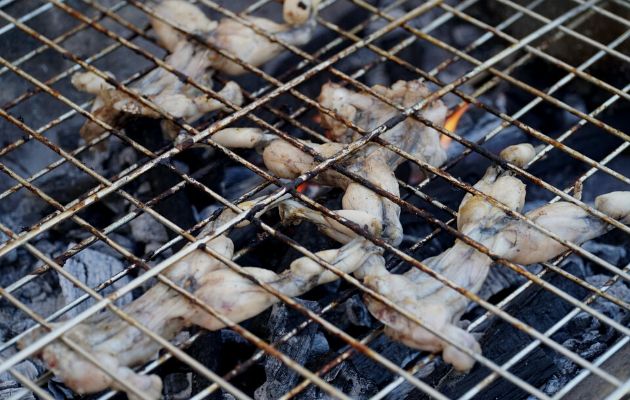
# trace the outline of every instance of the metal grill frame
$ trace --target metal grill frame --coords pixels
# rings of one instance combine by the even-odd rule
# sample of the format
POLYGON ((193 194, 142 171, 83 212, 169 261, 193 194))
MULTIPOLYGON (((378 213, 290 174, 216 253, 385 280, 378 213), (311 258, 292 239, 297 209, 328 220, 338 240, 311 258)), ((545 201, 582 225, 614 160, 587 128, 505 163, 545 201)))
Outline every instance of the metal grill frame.
MULTIPOLYGON (((241 18, 263 7, 271 0, 260 0, 238 14, 207 0, 197 2, 205 7, 241 22, 303 59, 284 76, 276 78, 213 47, 217 51, 268 83, 254 93, 246 93, 247 103, 243 108, 227 102, 210 88, 204 87, 132 41, 138 37, 153 42, 148 26, 140 29, 124 19, 118 11, 130 6, 156 18, 151 8, 135 0, 121 1, 109 9, 91 0, 80 0, 98 12, 92 19, 61 0, 46 0, 43 5, 16 19, 2 9, 16 0, 0 1, 0 17, 9 23, 0 28, 0 35, 16 28, 43 44, 14 61, 0 57, 0 75, 12 72, 36 87, 1 106, 0 115, 28 135, 0 149, 0 157, 34 139, 60 155, 59 160, 25 179, 0 161, 0 170, 18 183, 0 195, 0 200, 24 188, 58 210, 19 235, 0 223, 0 230, 12 239, 0 247, 0 257, 19 246, 42 262, 37 271, 53 269, 87 293, 44 319, 11 294, 39 275, 32 273, 0 291, 0 295, 51 332, 1 363, 0 372, 8 371, 42 398, 52 398, 38 385, 15 370, 13 366, 54 340, 60 340, 98 366, 98 360, 64 337, 64 333, 105 307, 161 344, 167 353, 142 369, 147 373, 174 356, 214 383, 193 398, 201 398, 221 388, 239 398, 250 398, 228 382, 266 354, 275 356, 305 379, 283 397, 289 399, 313 383, 335 398, 348 398, 321 378, 323 374, 358 351, 399 376, 374 397, 383 398, 405 380, 434 398, 446 397, 413 375, 435 357, 431 355, 419 356, 411 368, 403 369, 366 346, 383 332, 381 328, 358 340, 326 321, 324 314, 341 303, 347 294, 315 313, 248 274, 234 260, 251 249, 244 248, 230 261, 202 245, 248 218, 266 235, 278 239, 337 274, 360 292, 369 294, 422 326, 422 322, 346 273, 341 272, 292 239, 253 216, 287 193, 381 246, 395 256, 387 265, 396 269, 406 262, 459 291, 488 311, 469 326, 470 331, 491 316, 497 316, 533 337, 531 343, 500 366, 481 355, 471 354, 479 363, 494 371, 460 398, 470 399, 498 378, 506 379, 537 398, 551 398, 508 370, 539 345, 547 346, 584 368, 581 374, 552 398, 560 398, 589 373, 594 374, 617 388, 608 398, 620 398, 630 390, 630 385, 600 368, 601 363, 630 340, 630 330, 589 306, 598 297, 630 310, 630 305, 606 292, 619 279, 630 281, 629 266, 618 267, 536 225, 523 214, 511 210, 447 172, 473 151, 511 170, 526 181, 555 193, 552 203, 561 199, 575 204, 629 235, 630 229, 572 196, 582 183, 599 171, 630 185, 630 179, 606 166, 627 148, 630 141, 628 134, 603 122, 597 116, 620 99, 629 100, 628 87, 619 89, 585 72, 592 65, 607 55, 628 63, 630 57, 614 49, 630 36, 630 30, 604 45, 574 30, 594 13, 630 27, 630 22, 605 10, 606 0, 571 0, 575 7, 552 20, 533 10, 545 0, 535 0, 524 7, 509 0, 495 0, 515 13, 498 26, 491 26, 464 11, 479 0, 466 0, 454 7, 439 0, 430 0, 397 19, 361 0, 325 0, 319 6, 324 9, 336 1, 349 1, 372 16, 348 32, 319 15, 317 24, 337 34, 337 39, 312 54, 277 40, 241 18), (112 79, 91 64, 122 47, 131 50, 233 109, 230 115, 204 128, 188 125, 168 115, 162 115, 191 135, 189 144, 206 142, 267 180, 232 203, 196 180, 205 170, 190 176, 167 161, 186 148, 175 146, 157 154, 129 138, 123 130, 113 129, 87 111, 92 101, 78 104, 52 89, 52 85, 82 68, 93 72, 148 107, 164 114, 147 99, 138 96, 127 86, 151 70, 142 70, 121 82, 112 79), (438 177, 469 193, 479 195, 514 218, 518 218, 566 246, 575 253, 615 275, 600 289, 558 268, 569 253, 545 264, 540 274, 532 274, 520 266, 488 253, 486 248, 451 227, 458 213, 420 190, 438 177), (170 343, 139 324, 114 305, 114 300, 154 277, 198 305, 261 349, 222 378, 170 343), (306 321, 275 343, 269 343, 224 317, 160 273, 170 265, 200 247, 307 317, 306 321), (406 250, 397 249, 295 190, 298 186, 331 167, 435 226, 435 231, 406 250), (445 231, 527 278, 526 282, 496 306, 459 287, 408 254, 445 231), (314 156, 320 165, 287 184, 210 139, 212 134, 244 117, 314 156), (399 110, 401 114, 369 132, 345 120, 297 90, 297 86, 326 70, 357 90, 366 91, 399 110), (379 95, 357 80, 378 63, 367 64, 349 76, 333 66, 363 47, 381 56, 379 62, 393 62, 440 88, 408 110, 379 95), (339 162, 371 142, 379 143, 434 175, 415 186, 398 181, 410 194, 398 198, 343 168, 339 162), (207 237, 196 239, 192 233, 210 221, 206 219, 186 231, 154 210, 153 205, 190 184, 239 215, 207 237), (408 117, 413 117, 465 146, 465 150, 438 169, 382 140, 379 135, 408 117), (415 115, 415 111, 449 93, 502 119, 502 124, 474 143, 415 115), (591 363, 554 341, 550 337, 582 310, 622 334, 622 339, 610 351, 591 363), (317 372, 308 370, 277 350, 276 345, 289 339, 310 323, 317 323, 329 333, 348 343, 347 348, 317 372), (311 109, 332 116, 364 136, 327 160, 282 130, 287 123, 322 141, 328 140, 296 119, 311 109), (128 268, 93 290, 61 268, 64 261, 100 239, 130 262, 128 268), (576 307, 545 332, 539 332, 504 311, 526 288, 536 284, 576 307), (178 235, 142 260, 106 236, 144 212, 178 235), (76 158, 86 150, 113 135, 150 159, 142 164, 135 164, 107 179, 76 158), (63 206, 31 183, 68 161, 100 183, 84 197, 63 206), (546 145, 525 169, 503 162, 481 146, 512 124, 546 145), (560 189, 531 175, 526 169, 556 148, 591 167, 571 186, 560 189), (73 151, 64 151, 43 134, 79 113, 109 131, 73 151), (52 260, 28 241, 67 218, 93 235, 52 260), (72 110, 35 129, 9 113, 10 109, 39 93, 48 93, 72 110), (588 123, 623 140, 620 146, 601 160, 593 160, 562 143, 588 123), (182 177, 178 185, 144 203, 121 188, 160 163, 182 177), (579 117, 578 122, 555 139, 518 120, 542 101, 579 117), (574 79, 582 79, 611 94, 611 98, 587 114, 554 97, 554 93, 574 79), (76 213, 115 192, 137 208, 100 231, 76 213), (544 92, 510 75, 533 58, 539 58, 567 72, 565 76, 544 92), (504 81, 534 96, 533 100, 511 116, 479 100, 480 96, 504 81), (427 41, 453 55, 432 70, 424 72, 396 55, 417 40, 427 41), (50 48, 76 63, 71 68, 43 82, 19 67, 50 48), (452 18, 459 18, 486 32, 461 51, 430 34, 452 18), (573 66, 545 52, 546 47, 566 34, 599 50, 579 66, 573 66), (116 42, 83 59, 63 48, 62 42, 87 29, 97 30, 116 42), (28 21, 47 12, 65 12, 80 22, 54 39, 46 37, 27 25, 28 21), (591 291, 587 300, 578 300, 542 279, 549 272, 557 273, 591 291), (520 40, 507 34, 504 29, 525 16, 541 21, 542 25, 520 40), (483 61, 472 57, 472 51, 495 37, 506 41, 506 49, 483 61), (90 296, 98 301, 84 312, 54 328, 49 323, 90 296), (235 206, 272 183, 280 188, 251 210, 244 211, 235 206), (290 115, 267 104, 287 92, 305 104, 290 115), (147 271, 106 298, 97 293, 139 266, 147 271), (474 67, 452 82, 441 82, 438 74, 460 59, 474 67), (406 201, 413 194, 453 216, 445 222, 406 201), (373 43, 395 29, 404 29, 410 36, 386 50, 373 43), (150 267, 148 262, 182 240, 195 244, 150 267), (444 13, 420 30, 408 22, 435 8, 444 13), (457 88, 484 73, 493 77, 470 95, 457 88), (363 38, 356 35, 372 20, 383 19, 387 25, 363 38), (125 38, 100 23, 107 18, 131 33, 125 38), (525 53, 504 70, 495 69, 496 64, 519 51, 525 53), (253 113, 264 108, 282 121, 273 125, 253 113), (318 58, 345 41, 351 44, 324 60, 318 58), (545 35, 553 35, 541 44, 531 44, 545 35), (284 77, 301 72, 284 83, 284 77)), ((107 373, 141 398, 145 396, 101 366, 107 373)), ((0 352, 14 345, 27 331, 0 345, 0 352)), ((183 347, 195 341, 197 334, 184 343, 183 347)), ((191 35, 189 39, 208 45, 191 35)), ((629 8, 622 0, 613 2, 629 8)), ((110 398, 114 391, 100 397, 110 398)), ((390 8, 406 1, 398 0, 390 8)), ((439 332, 432 332, 447 341, 439 332)))

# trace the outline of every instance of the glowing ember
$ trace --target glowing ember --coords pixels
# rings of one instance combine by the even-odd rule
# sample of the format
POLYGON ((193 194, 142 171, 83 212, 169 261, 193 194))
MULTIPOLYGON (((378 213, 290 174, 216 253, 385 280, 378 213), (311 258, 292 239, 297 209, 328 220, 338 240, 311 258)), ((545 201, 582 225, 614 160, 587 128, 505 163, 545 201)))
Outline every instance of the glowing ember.
MULTIPOLYGON (((458 124, 461 118, 468 108, 470 103, 462 103, 448 116, 445 123, 444 128, 450 132, 455 132, 458 124)), ((440 139, 441 146, 445 149, 448 147, 452 140, 451 138, 443 134, 440 139)))

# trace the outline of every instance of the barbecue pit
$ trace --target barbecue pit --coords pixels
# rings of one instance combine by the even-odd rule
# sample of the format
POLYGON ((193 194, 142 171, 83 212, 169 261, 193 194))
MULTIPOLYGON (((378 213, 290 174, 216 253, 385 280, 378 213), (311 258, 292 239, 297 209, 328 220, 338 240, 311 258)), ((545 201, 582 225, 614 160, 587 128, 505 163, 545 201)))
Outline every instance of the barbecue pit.
MULTIPOLYGON (((0 264, 3 268, 1 296, 0 397, 62 399, 75 395, 33 356, 50 342, 66 340, 65 332, 104 310, 142 330, 162 347, 160 354, 137 371, 161 376, 167 398, 597 398, 618 399, 630 392, 627 360, 630 336, 629 227, 603 215, 590 205, 597 195, 630 188, 630 138, 627 131, 630 4, 622 0, 520 1, 405 1, 321 0, 315 35, 301 48, 281 42, 284 52, 259 68, 223 54, 249 72, 237 78, 216 74, 216 87, 198 89, 222 102, 217 89, 234 78, 244 89, 244 105, 226 104, 232 112, 214 112, 191 124, 163 114, 164 118, 179 127, 186 140, 174 142, 162 136, 157 122, 140 118, 85 142, 77 133, 86 120, 100 123, 90 111, 93 98, 74 89, 69 80, 76 71, 112 72, 121 91, 155 69, 179 73, 163 61, 168 52, 157 42, 147 19, 156 15, 152 3, 136 1, 0 0, 0 76, 3 82, 0 133, 0 264), (264 201, 249 211, 237 207, 243 201, 286 194, 384 246, 388 269, 398 272, 413 268, 431 272, 421 261, 449 247, 460 234, 454 229, 459 202, 506 146, 523 142, 532 143, 537 156, 523 168, 506 166, 529 187, 525 211, 562 200, 574 203, 616 227, 613 231, 582 246, 566 243, 571 250, 552 261, 525 268, 498 258, 480 295, 462 290, 471 303, 463 317, 467 330, 479 338, 483 350, 469 374, 456 373, 437 356, 413 350, 388 338, 361 300, 367 288, 347 274, 296 299, 281 295, 265 284, 263 288, 281 299, 276 305, 254 318, 212 333, 190 328, 169 343, 117 309, 154 285, 170 285, 161 272, 186 254, 185 244, 201 245, 209 240, 195 235, 227 208, 237 216, 216 230, 229 233, 237 248, 228 267, 242 274, 244 265, 283 271, 291 261, 338 245, 305 221, 296 227, 280 223, 276 210, 266 210, 264 201), (336 116, 316 100, 322 85, 330 80, 369 94, 371 85, 422 78, 432 93, 415 107, 442 98, 451 114, 446 127, 436 126, 449 159, 439 169, 399 151, 409 161, 397 174, 401 197, 389 198, 401 207, 404 239, 393 247, 330 212, 339 208, 341 193, 312 183, 326 168, 344 173, 343 158, 374 142, 412 111, 399 106, 400 115, 376 129, 364 132, 362 139, 297 179, 280 180, 269 174, 256 151, 230 150, 212 142, 212 134, 225 127, 254 126, 280 138, 328 141, 316 117, 321 113, 336 116), (53 330, 20 349, 15 346, 39 325, 53 330), (253 223, 246 229, 235 229, 245 219, 253 223)), ((199 0, 195 3, 213 19, 228 18, 244 23, 243 16, 258 15, 280 22, 282 5, 270 0, 252 2, 199 0)), ((103 399, 123 395, 109 390, 92 396, 103 399)), ((444 286, 458 286, 437 274, 444 286)), ((199 300, 173 286, 192 302, 199 300)), ((120 387, 133 392, 123 380, 120 387)), ((197 36, 188 40, 204 44, 197 36)))

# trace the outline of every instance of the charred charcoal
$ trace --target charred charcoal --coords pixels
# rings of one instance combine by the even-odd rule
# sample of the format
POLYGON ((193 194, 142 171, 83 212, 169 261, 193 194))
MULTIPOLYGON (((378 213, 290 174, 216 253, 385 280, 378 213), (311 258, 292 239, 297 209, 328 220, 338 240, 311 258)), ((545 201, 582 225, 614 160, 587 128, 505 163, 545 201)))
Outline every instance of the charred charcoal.
MULTIPOLYGON (((524 283, 527 279, 511 269, 505 268, 501 268, 499 265, 494 267, 491 267, 488 275, 483 285, 478 294, 482 299, 490 299, 499 294, 506 289, 511 288, 524 283)), ((493 298, 494 302, 496 302, 497 298, 493 298)))
MULTIPOLYGON (((91 245, 90 248, 101 253, 118 259, 124 263, 128 262, 122 254, 113 248, 108 244, 102 241, 98 241, 91 245)), ((126 235, 115 232, 108 234, 108 238, 124 248, 132 252, 136 251, 137 247, 136 243, 126 235)))
POLYGON ((183 400, 191 397, 192 389, 192 373, 188 372, 189 373, 174 373, 166 375, 163 381, 164 383, 164 399, 169 400, 183 400))
POLYGON ((375 321, 367 309, 365 305, 358 296, 353 296, 344 303, 345 314, 349 322, 354 325, 362 327, 371 327, 375 325, 375 321))
MULTIPOLYGON (((584 249, 597 256, 606 260, 613 265, 622 265, 628 262, 628 253, 625 247, 617 245, 605 243, 601 243, 596 241, 592 241, 584 244, 584 249)), ((601 279, 601 276, 596 275, 590 278, 596 280, 601 279)))
MULTIPOLYGON (((373 396, 377 391, 377 386, 371 381, 363 376, 352 362, 345 361, 335 367, 323 377, 325 380, 353 399, 367 399, 373 396)), ((319 387, 311 385, 309 389, 301 394, 298 398, 305 400, 315 400, 329 397, 319 387)))
MULTIPOLYGON (((405 365, 416 356, 419 352, 401 344, 391 339, 384 335, 380 335, 370 343, 370 348, 398 365, 405 365)), ((352 363, 365 379, 380 387, 390 381, 395 376, 391 372, 383 370, 375 361, 368 357, 363 355, 357 355, 352 358, 352 363)))
POLYGON ((48 382, 46 388, 51 394, 55 400, 65 400, 74 399, 78 397, 77 395, 57 378, 53 376, 48 382))
MULTIPOLYGON (((17 261, 18 255, 18 250, 16 249, 10 252, 1 258, 0 260, 3 265, 12 264, 17 261)), ((0 217, 0 223, 10 228, 14 226, 14 224, 7 215, 0 217)), ((0 231, 0 245, 6 242, 10 239, 4 232, 0 231)))
POLYGON ((144 254, 149 253, 155 250, 164 244, 168 240, 168 236, 166 228, 152 216, 146 213, 143 213, 130 222, 131 232, 133 239, 138 242, 144 244, 144 254))
MULTIPOLYGON (((318 325, 312 323, 276 348, 301 365, 305 365, 317 358, 328 351, 328 344, 325 338, 319 331, 318 325)), ((255 398, 259 400, 276 399, 296 385, 303 378, 297 372, 273 356, 266 356, 264 363, 267 380, 255 392, 255 398)), ((271 335, 270 341, 274 342, 289 332, 304 320, 303 315, 283 304, 277 304, 272 309, 268 324, 271 335)), ((302 305, 316 312, 320 310, 317 302, 307 301, 301 301, 302 305)))
MULTIPOLYGON (((90 288, 94 288, 124 270, 125 266, 121 261, 109 255, 88 248, 83 250, 66 261, 62 268, 90 288)), ((85 294, 83 290, 77 287, 65 277, 59 276, 59 281, 65 302, 68 304, 85 294)), ((66 314, 68 318, 72 317, 85 310, 95 302, 90 296, 89 298, 71 309, 66 314)), ((130 281, 128 277, 124 277, 101 291, 101 295, 107 295, 130 281)), ((117 305, 123 305, 131 301, 132 297, 131 293, 127 293, 117 301, 117 305)))
MULTIPOLYGON (((0 399, 4 400, 12 398, 21 393, 21 399, 31 400, 35 400, 34 394, 28 390, 23 388, 20 382, 9 372, 0 373, 0 399)), ((39 375, 43 373, 45 369, 42 364, 37 361, 26 360, 13 367, 28 379, 32 380, 36 380, 39 375)))
MULTIPOLYGON (((211 333, 204 334, 191 345, 187 352, 209 369, 216 371, 219 365, 221 352, 223 345, 219 332, 209 332, 211 333)), ((212 383, 195 371, 190 371, 191 374, 189 391, 193 395, 197 393, 212 383)), ((181 364, 179 368, 184 370, 184 372, 189 372, 187 367, 181 364)))
POLYGON ((247 168, 240 166, 232 166, 224 169, 224 175, 220 185, 220 194, 226 198, 232 200, 237 198, 258 185, 263 182, 263 178, 253 172, 247 168))

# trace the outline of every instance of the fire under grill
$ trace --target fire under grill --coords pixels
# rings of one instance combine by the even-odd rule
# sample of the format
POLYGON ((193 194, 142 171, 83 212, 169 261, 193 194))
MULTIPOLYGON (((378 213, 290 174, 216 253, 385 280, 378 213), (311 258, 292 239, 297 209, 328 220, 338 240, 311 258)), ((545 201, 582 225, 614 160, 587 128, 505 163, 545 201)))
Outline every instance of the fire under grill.
MULTIPOLYGON (((630 137, 626 132, 630 95, 630 3, 622 0, 518 1, 321 0, 310 40, 299 47, 261 29, 246 18, 252 14, 281 22, 283 4, 275 1, 191 1, 213 20, 232 19, 282 47, 279 54, 259 67, 232 55, 192 31, 183 40, 211 50, 239 65, 246 73, 236 77, 217 72, 209 85, 164 60, 170 51, 157 39, 149 18, 175 26, 156 11, 157 4, 132 0, 0 0, 0 76, 2 80, 0 138, 0 395, 2 399, 78 397, 37 355, 54 344, 72 350, 81 361, 71 368, 95 368, 114 382, 105 390, 85 396, 102 399, 128 394, 140 398, 153 398, 129 376, 86 347, 72 333, 90 318, 126 323, 160 352, 134 369, 137 374, 160 376, 164 398, 183 399, 369 398, 374 399, 470 398, 621 399, 630 392, 630 227, 592 205, 597 195, 630 189, 630 137), (358 275, 345 271, 318 252, 342 247, 309 221, 286 221, 279 217, 276 204, 291 199, 379 249, 391 274, 402 274, 414 269, 443 289, 460 293, 469 302, 457 324, 480 342, 481 353, 457 348, 475 361, 469 372, 457 372, 439 354, 421 351, 393 340, 365 302, 376 301, 447 344, 458 346, 449 335, 426 324, 432 310, 408 309, 358 275), (523 266, 494 252, 458 227, 458 207, 467 192, 566 250, 546 262, 523 266), (247 319, 235 318, 229 306, 207 301, 165 272, 198 250, 246 280, 227 285, 218 280, 215 299, 238 291, 239 304, 270 297, 272 306, 247 319), (403 232, 399 245, 335 212, 341 209, 342 190, 322 185, 321 176, 332 171, 400 207, 403 232), (286 180, 269 171, 259 151, 227 148, 212 136, 224 128, 255 127, 302 150, 313 159, 313 167, 286 180), (226 328, 207 331, 193 325, 168 338, 129 309, 134 300, 157 285, 226 328), (175 116, 132 89, 149 74, 159 69, 222 104, 223 110, 209 112, 193 122, 175 116), (88 71, 102 77, 119 92, 159 114, 156 118, 133 118, 118 125, 93 112, 94 96, 77 91, 70 82, 75 73, 88 71), (614 229, 586 243, 574 243, 531 217, 530 210, 561 202, 572 203, 590 218, 614 229), (377 99, 397 112, 368 130, 321 102, 320 90, 328 81, 377 99), (456 240, 493 261, 481 290, 472 291, 455 275, 432 268, 428 258, 446 251, 456 240), (436 130, 447 159, 437 166, 383 137, 409 118, 436 130), (359 172, 348 160, 376 144, 406 161, 396 170, 398 196, 359 172), (277 288, 259 269, 282 273, 300 256, 335 277, 296 296, 277 288), (490 166, 528 185, 524 210, 514 210, 475 185, 490 166), (429 91, 412 105, 390 102, 375 85, 392 86, 397 80, 421 80, 429 91), (358 138, 325 158, 308 144, 331 142, 321 120, 330 119, 358 133, 358 138), (536 152, 527 163, 507 162, 498 153, 516 143, 529 143, 536 152), (440 99, 449 110, 444 127, 418 113, 440 99), (219 89, 234 80, 242 87, 243 102, 226 99, 219 89), (211 242, 227 234, 235 246, 232 257, 219 253, 211 242), (78 131, 89 120, 103 132, 85 140, 78 131), (178 132, 176 140, 161 134, 166 122, 178 132)), ((145 304, 159 315, 168 313, 171 302, 145 304)))

